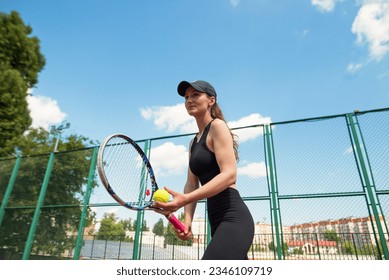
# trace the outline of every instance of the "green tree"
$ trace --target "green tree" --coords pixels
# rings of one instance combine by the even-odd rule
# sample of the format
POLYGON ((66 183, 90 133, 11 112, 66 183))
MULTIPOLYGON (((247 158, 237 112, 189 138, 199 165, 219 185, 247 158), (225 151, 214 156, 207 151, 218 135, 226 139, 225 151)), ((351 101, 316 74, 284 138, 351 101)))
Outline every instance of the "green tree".
MULTIPOLYGON (((289 247, 288 243, 282 242, 282 251, 284 255, 288 253, 289 247)), ((274 252, 276 252, 278 249, 274 242, 273 241, 268 244, 269 251, 270 250, 274 252)))
POLYGON ((153 233, 157 235, 158 236, 163 236, 165 232, 165 228, 164 225, 163 220, 161 217, 155 225, 154 225, 153 229, 153 233))
MULTIPOLYGON (((75 233, 78 229, 80 222, 83 198, 88 177, 92 149, 85 149, 88 140, 83 136, 72 135, 59 142, 59 150, 67 150, 72 152, 56 153, 54 162, 35 236, 32 255, 41 254, 48 254, 60 257, 64 251, 74 248, 75 240, 75 233)), ((48 132, 42 129, 33 129, 26 135, 20 138, 19 151, 22 159, 16 182, 7 206, 10 208, 5 213, 3 222, 0 228, 0 248, 7 248, 8 252, 19 254, 23 251, 40 191, 47 166, 49 155, 53 148, 53 141, 48 132)), ((9 168, 0 168, 0 182, 7 182, 10 175, 9 168)), ((93 212, 89 211, 85 225, 89 226, 94 218, 93 212)), ((0 162, 13 162, 8 159, 0 162)))
POLYGON ((304 253, 302 247, 298 247, 300 248, 294 248, 292 252, 292 254, 298 254, 303 255, 304 253))
POLYGON ((105 213, 103 218, 100 222, 100 227, 97 236, 98 239, 107 240, 117 240, 115 241, 123 240, 125 236, 125 230, 123 224, 124 223, 117 222, 117 218, 115 214, 113 213, 105 213))
POLYGON ((124 219, 119 222, 123 225, 124 230, 132 231, 133 230, 132 225, 132 219, 130 218, 128 219, 124 219))
MULTIPOLYGON (((13 190, 3 222, 0 229, 0 248, 7 248, 7 254, 20 254, 23 250, 31 224, 32 218, 46 170, 49 154, 53 149, 54 140, 48 132, 42 129, 28 129, 31 124, 31 119, 26 98, 28 89, 33 88, 38 82, 38 75, 45 65, 45 59, 40 50, 40 43, 38 38, 32 35, 32 27, 25 25, 17 11, 9 14, 0 13, 0 158, 18 155, 22 157, 22 163, 19 170, 17 180, 13 190)), ((82 136, 72 135, 63 140, 59 141, 59 150, 65 151, 78 150, 70 153, 59 153, 55 155, 55 159, 37 229, 34 237, 33 254, 41 253, 55 255, 60 258, 64 251, 74 248, 74 234, 78 229, 85 186, 87 182, 92 149, 85 149, 88 139, 82 136)), ((8 182, 12 160, 4 160, 0 165, 0 182, 8 182)), ((90 225, 94 217, 93 212, 89 211, 86 226, 90 225)), ((0 249, 0 258, 4 256, 0 249)))
POLYGON ((18 71, 10 69, 4 70, 0 70, 0 144, 0 156, 12 156, 14 152, 14 147, 18 141, 18 137, 22 135, 25 130, 31 125, 31 120, 26 99, 26 93, 27 89, 18 71))
MULTIPOLYGON (((177 237, 173 228, 171 224, 169 222, 165 235, 165 244, 176 245, 191 246, 193 243, 193 238, 190 239, 185 241, 182 240, 177 237)), ((182 212, 178 217, 179 220, 183 221, 184 219, 184 215, 182 212)))
POLYGON ((0 112, 0 157, 5 156, 13 155, 15 146, 18 142, 18 138, 21 137, 31 124, 31 119, 26 98, 28 88, 32 88, 38 83, 38 75, 45 65, 45 59, 40 50, 40 42, 37 37, 31 36, 32 32, 32 28, 25 24, 17 12, 14 11, 9 14, 0 13, 0 112))
MULTIPOLYGON (((145 220, 143 220, 143 225, 142 223, 141 231, 149 231, 149 228, 147 226, 147 221, 145 220)), ((137 220, 134 220, 132 228, 132 230, 134 230, 135 232, 137 224, 137 220)))
POLYGON ((352 242, 350 241, 346 241, 341 243, 341 250, 343 254, 351 255, 355 255, 356 251, 355 252, 355 248, 352 242))
POLYGON ((332 241, 339 242, 340 239, 337 234, 335 230, 326 230, 324 233, 324 239, 327 240, 332 241))

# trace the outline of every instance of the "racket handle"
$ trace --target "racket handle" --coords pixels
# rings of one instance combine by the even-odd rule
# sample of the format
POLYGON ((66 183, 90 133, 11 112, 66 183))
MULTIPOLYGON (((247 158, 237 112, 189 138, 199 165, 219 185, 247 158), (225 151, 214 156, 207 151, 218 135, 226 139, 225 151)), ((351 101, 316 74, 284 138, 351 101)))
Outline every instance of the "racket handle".
POLYGON ((176 218, 173 214, 171 214, 166 216, 170 223, 177 229, 182 232, 184 232, 185 228, 185 227, 180 220, 176 218))

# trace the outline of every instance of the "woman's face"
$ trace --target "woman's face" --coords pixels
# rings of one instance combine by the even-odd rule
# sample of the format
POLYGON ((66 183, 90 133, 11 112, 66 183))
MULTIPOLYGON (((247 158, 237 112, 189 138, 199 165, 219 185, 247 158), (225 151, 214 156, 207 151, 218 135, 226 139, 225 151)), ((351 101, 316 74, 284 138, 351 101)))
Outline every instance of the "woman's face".
POLYGON ((192 87, 188 87, 185 93, 185 106, 189 115, 193 116, 200 115, 204 114, 211 111, 210 110, 211 106, 215 103, 215 99, 204 92, 200 92, 195 89, 192 87))

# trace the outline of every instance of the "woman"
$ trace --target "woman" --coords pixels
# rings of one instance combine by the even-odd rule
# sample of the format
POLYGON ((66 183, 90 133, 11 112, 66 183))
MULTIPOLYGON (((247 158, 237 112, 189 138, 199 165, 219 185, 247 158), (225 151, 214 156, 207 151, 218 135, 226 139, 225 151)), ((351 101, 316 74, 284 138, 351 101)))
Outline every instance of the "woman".
POLYGON ((232 134, 225 121, 222 113, 217 103, 217 95, 213 86, 205 81, 196 81, 192 82, 182 81, 177 88, 178 93, 185 98, 185 106, 188 114, 195 118, 199 132, 190 144, 190 150, 188 174, 183 194, 165 188, 174 197, 172 201, 167 203, 156 202, 156 206, 165 209, 156 211, 165 214, 173 212, 184 206, 184 218, 185 232, 175 232, 180 239, 185 240, 192 238, 191 226, 196 206, 198 200, 207 198, 207 206, 212 238, 203 256, 202 260, 239 259, 247 259, 247 253, 253 240, 254 230, 254 224, 251 214, 241 198, 236 188, 237 158, 237 145, 232 134))

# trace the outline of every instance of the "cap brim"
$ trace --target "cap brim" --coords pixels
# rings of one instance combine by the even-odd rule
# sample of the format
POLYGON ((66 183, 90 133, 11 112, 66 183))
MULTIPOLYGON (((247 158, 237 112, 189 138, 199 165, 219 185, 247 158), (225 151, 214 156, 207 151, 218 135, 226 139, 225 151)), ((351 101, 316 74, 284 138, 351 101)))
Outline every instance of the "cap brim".
POLYGON ((191 83, 190 83, 186 81, 181 81, 183 82, 180 82, 177 88, 177 90, 178 94, 184 97, 185 95, 185 93, 188 87, 192 86, 191 83))

